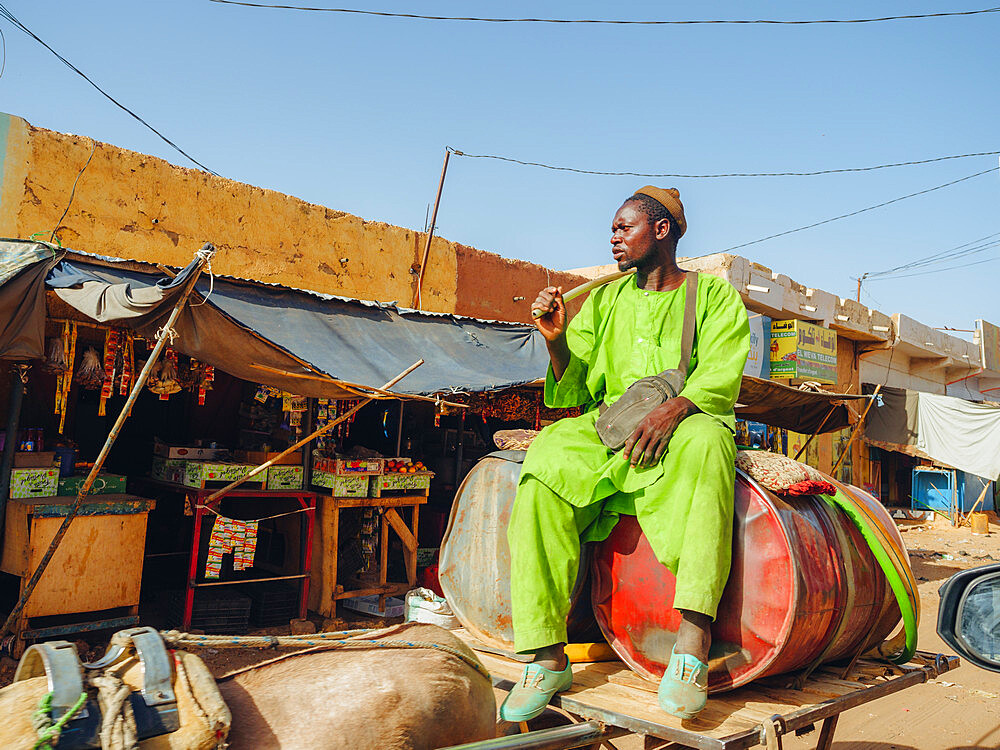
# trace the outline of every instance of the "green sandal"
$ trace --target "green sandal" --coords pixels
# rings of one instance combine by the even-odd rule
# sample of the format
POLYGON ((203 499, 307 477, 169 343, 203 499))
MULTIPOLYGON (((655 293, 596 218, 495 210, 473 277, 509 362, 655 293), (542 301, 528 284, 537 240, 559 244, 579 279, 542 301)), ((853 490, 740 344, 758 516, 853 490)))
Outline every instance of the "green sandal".
POLYGON ((533 663, 527 665, 520 681, 511 690, 499 709, 500 719, 510 722, 523 722, 528 721, 542 714, 554 694, 569 689, 573 678, 571 665, 568 661, 566 668, 561 671, 552 671, 533 663))
POLYGON ((708 666, 692 655, 676 653, 672 650, 669 662, 658 689, 658 701, 661 708, 668 713, 682 719, 692 719, 707 703, 708 666))

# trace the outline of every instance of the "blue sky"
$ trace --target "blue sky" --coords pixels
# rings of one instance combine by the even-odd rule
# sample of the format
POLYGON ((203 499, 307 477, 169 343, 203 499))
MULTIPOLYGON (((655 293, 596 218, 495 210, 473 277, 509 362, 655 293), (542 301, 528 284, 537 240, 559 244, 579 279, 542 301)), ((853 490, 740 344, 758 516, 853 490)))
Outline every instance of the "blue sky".
MULTIPOLYGON (((6 0, 14 15, 109 91, 206 165, 226 176, 370 218, 421 229, 436 186, 445 147, 594 170, 685 173, 805 171, 854 167, 1000 149, 999 44, 1000 14, 857 25, 773 26, 561 26, 438 22, 243 8, 196 0, 70 3, 6 0)), ((998 165, 996 156, 988 156, 863 173, 796 178, 654 179, 579 175, 453 156, 438 219, 438 234, 479 248, 560 268, 608 263, 610 219, 621 200, 646 182, 680 188, 690 226, 679 251, 686 256, 713 252, 922 190, 998 165)), ((735 251, 803 283, 849 297, 855 294, 855 278, 1000 232, 1000 174, 993 172, 933 193, 735 251)), ((6 40, 6 69, 0 81, 0 107, 39 126, 84 135, 188 165, 186 160, 117 109, 23 33, 0 21, 6 40)), ((615 18, 836 18, 978 9, 975 1, 702 3, 492 2, 353 0, 349 7, 430 14, 615 18)), ((868 283, 862 301, 887 313, 902 312, 933 326, 971 327, 979 316, 998 323, 998 260, 958 270, 868 283)), ((1000 258, 1000 247, 967 259, 1000 258)))

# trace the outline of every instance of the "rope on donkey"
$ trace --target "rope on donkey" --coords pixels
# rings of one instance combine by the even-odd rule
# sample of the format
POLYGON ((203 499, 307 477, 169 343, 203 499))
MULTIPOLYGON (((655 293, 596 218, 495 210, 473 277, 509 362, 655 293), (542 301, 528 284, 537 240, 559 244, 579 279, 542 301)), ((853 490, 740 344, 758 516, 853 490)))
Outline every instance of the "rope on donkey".
POLYGON ((164 641, 172 647, 184 646, 220 648, 268 648, 309 647, 323 649, 412 649, 435 650, 454 656, 489 680, 491 675, 476 658, 448 645, 431 642, 409 641, 382 641, 357 638, 353 636, 372 632, 367 630, 360 630, 320 633, 298 636, 254 636, 198 635, 173 631, 160 631, 164 641))
POLYGON ((32 750, 53 750, 54 746, 58 744, 59 737, 63 728, 80 710, 86 702, 88 696, 85 692, 81 694, 76 703, 57 722, 52 722, 51 715, 53 692, 49 692, 40 700, 37 710, 31 715, 31 723, 36 732, 38 738, 32 750))

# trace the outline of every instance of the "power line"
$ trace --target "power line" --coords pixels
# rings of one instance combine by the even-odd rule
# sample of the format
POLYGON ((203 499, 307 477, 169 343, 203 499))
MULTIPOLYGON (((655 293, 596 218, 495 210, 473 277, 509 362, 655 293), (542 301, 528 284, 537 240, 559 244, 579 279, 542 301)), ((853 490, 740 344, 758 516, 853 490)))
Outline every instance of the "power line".
POLYGON ((168 138, 136 113, 121 103, 109 94, 89 77, 19 21, 4 5, 0 3, 0 17, 5 18, 52 53, 55 57, 90 84, 94 88, 117 107, 136 120, 156 135, 168 145, 200 168, 213 175, 218 176, 218 174, 197 160, 168 138))
POLYGON ((945 156, 926 159, 882 164, 872 166, 797 172, 764 172, 746 173, 742 172, 697 174, 671 173, 648 173, 625 171, 604 171, 558 166, 497 155, 471 154, 449 147, 452 154, 473 159, 488 159, 557 171, 604 176, 630 176, 656 178, 673 178, 702 179, 764 177, 796 177, 873 171, 883 169, 924 164, 982 156, 1000 155, 1000 151, 988 151, 945 156))
POLYGON ((909 278, 925 275, 938 273, 965 268, 995 261, 1000 260, 1000 256, 996 256, 990 258, 940 269, 933 269, 915 273, 879 278, 875 281, 893 280, 909 278))
POLYGON ((876 278, 888 276, 915 268, 944 262, 966 256, 976 254, 999 244, 1000 240, 994 240, 993 238, 1000 236, 999 232, 953 247, 947 250, 939 251, 928 256, 882 271, 865 273, 864 278, 876 278))
POLYGON ((1000 12, 1000 7, 964 11, 901 15, 865 18, 788 20, 778 19, 647 20, 538 18, 440 16, 408 13, 400 13, 359 9, 302 6, 279 4, 245 2, 238 0, 209 0, 216 3, 261 8, 362 15, 422 20, 499 23, 591 24, 596 25, 714 25, 730 24, 745 25, 798 25, 821 24, 855 24, 987 14, 1000 12))
POLYGON ((991 172, 997 171, 998 167, 991 168, 930 188, 906 195, 868 207, 793 229, 785 231, 733 246, 721 251, 727 252, 809 229, 880 208, 914 197, 939 190, 991 172))

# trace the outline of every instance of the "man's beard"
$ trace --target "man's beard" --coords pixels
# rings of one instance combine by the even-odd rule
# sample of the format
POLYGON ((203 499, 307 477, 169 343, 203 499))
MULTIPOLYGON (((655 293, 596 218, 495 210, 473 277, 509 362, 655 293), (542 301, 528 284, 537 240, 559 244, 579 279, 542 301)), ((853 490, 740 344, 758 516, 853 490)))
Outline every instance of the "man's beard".
POLYGON ((618 265, 619 271, 624 272, 634 268, 640 271, 647 271, 656 265, 657 255, 657 249, 654 244, 647 252, 637 258, 635 258, 619 261, 618 265))

